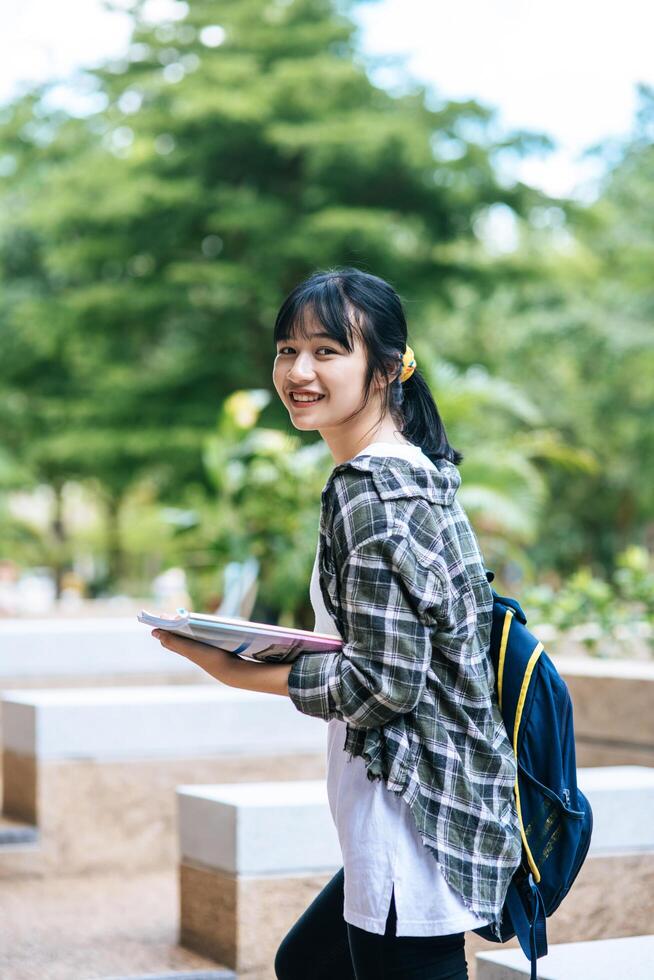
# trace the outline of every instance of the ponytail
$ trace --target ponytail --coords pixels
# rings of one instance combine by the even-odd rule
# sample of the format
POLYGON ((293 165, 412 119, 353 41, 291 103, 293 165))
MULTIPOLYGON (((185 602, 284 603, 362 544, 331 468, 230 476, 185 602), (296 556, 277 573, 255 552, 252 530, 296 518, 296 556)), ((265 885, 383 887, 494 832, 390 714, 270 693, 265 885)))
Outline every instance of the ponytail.
POLYGON ((393 404, 402 416, 403 421, 402 434, 412 443, 419 446, 425 455, 433 461, 440 458, 444 458, 459 466, 464 455, 451 446, 448 440, 444 425, 430 389, 417 367, 413 373, 405 382, 401 383, 398 376, 391 384, 393 404))

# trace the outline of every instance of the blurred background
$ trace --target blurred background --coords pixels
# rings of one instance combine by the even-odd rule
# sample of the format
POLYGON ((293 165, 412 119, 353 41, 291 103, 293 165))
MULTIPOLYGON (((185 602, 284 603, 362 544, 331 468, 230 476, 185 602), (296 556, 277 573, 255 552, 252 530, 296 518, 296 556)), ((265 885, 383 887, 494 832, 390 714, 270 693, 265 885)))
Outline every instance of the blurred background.
POLYGON ((26 0, 3 14, 0 93, 0 616, 70 616, 182 605, 209 611, 222 605, 239 568, 258 569, 251 618, 313 628, 308 586, 316 543, 321 489, 334 464, 318 433, 296 433, 272 387, 273 325, 278 307, 292 286, 318 268, 351 264, 388 279, 406 301, 410 340, 454 443, 464 454, 460 498, 472 520, 498 591, 516 591, 532 621, 581 632, 590 653, 651 657, 654 616, 654 275, 654 116, 653 7, 641 0, 622 0, 619 20, 613 5, 465 0, 454 5, 403 0, 239 0, 222 2, 26 0))

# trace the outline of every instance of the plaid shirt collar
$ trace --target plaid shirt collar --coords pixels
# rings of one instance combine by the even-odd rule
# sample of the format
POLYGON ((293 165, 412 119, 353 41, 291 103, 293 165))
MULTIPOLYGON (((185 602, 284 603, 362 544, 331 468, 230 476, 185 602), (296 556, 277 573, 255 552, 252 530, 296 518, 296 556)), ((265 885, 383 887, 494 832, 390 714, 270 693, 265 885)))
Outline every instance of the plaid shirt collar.
POLYGON ((331 473, 323 490, 323 498, 327 496, 335 479, 340 473, 349 468, 371 473, 377 492, 382 500, 401 498, 421 497, 433 503, 450 506, 461 483, 460 473, 453 463, 444 459, 433 461, 437 472, 401 456, 383 456, 372 453, 358 455, 335 466, 331 473))

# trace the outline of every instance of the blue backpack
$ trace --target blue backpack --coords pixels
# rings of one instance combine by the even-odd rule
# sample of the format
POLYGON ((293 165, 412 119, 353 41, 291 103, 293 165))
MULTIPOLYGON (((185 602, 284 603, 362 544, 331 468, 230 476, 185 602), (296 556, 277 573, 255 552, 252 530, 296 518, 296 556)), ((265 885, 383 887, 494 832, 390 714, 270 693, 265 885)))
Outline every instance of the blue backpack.
MULTIPOLYGON (((546 918, 556 910, 572 885, 588 852, 593 826, 592 810, 587 799, 577 786, 572 704, 567 687, 542 645, 526 627, 526 617, 516 599, 499 596, 493 589, 493 617, 490 652, 495 670, 497 698, 506 729, 517 759, 515 794, 522 840, 522 861, 509 886, 503 910, 499 938, 486 925, 473 931, 492 942, 504 942, 516 936, 531 965, 531 980, 537 980, 537 959, 547 954, 546 918)), ((487 578, 490 583, 495 575, 487 570, 487 578)))

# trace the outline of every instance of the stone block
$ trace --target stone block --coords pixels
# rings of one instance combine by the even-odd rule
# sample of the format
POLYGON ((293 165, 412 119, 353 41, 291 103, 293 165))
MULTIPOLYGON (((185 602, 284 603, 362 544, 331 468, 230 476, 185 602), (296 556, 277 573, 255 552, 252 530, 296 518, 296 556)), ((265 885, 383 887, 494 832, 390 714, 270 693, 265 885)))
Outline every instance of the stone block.
POLYGON ((206 673, 186 659, 170 653, 151 637, 149 629, 133 617, 62 619, 53 618, 0 620, 0 686, 12 686, 15 678, 27 679, 32 678, 96 678, 121 674, 129 677, 146 674, 163 675, 179 675, 192 674, 207 677, 206 673))
MULTIPOLYGON (((273 961, 282 938, 342 863, 323 783, 313 780, 284 784, 178 786, 180 866, 181 941, 191 949, 212 956, 252 980, 274 980, 273 961)), ((654 843, 651 816, 654 793, 654 772, 645 767, 579 770, 579 784, 590 800, 597 829, 587 858, 567 897, 547 923, 550 944, 647 933, 654 914, 654 843)), ((465 940, 471 980, 475 970, 474 953, 511 949, 519 944, 514 940, 499 947, 469 932, 465 940)))
MULTIPOLYGON (((544 980, 580 980, 585 977, 594 980, 616 980, 625 976, 632 980, 651 980, 654 961, 654 935, 641 935, 630 937, 549 945, 547 955, 538 960, 538 976, 544 980)), ((481 953, 477 955, 477 980, 519 980, 530 975, 528 959, 518 950, 505 950, 495 953, 481 953)))
POLYGON ((324 780, 309 780, 290 783, 262 782, 250 785, 178 786, 181 920, 180 941, 189 948, 222 961, 250 980, 274 980, 273 958, 284 935, 341 865, 340 847, 329 809, 324 780))
POLYGON ((654 765, 654 663, 649 662, 586 657, 552 657, 567 685, 573 704, 577 763, 578 767, 614 765, 654 765))
POLYGON ((108 870, 122 865, 132 870, 175 866, 177 858, 176 806, 175 787, 190 782, 246 782, 252 780, 291 780, 324 777, 326 726, 323 721, 299 713, 289 699, 257 692, 242 691, 217 684, 159 688, 82 689, 4 692, 5 726, 5 764, 4 815, 39 827, 40 853, 0 850, 0 876, 28 873, 73 873, 108 870))

